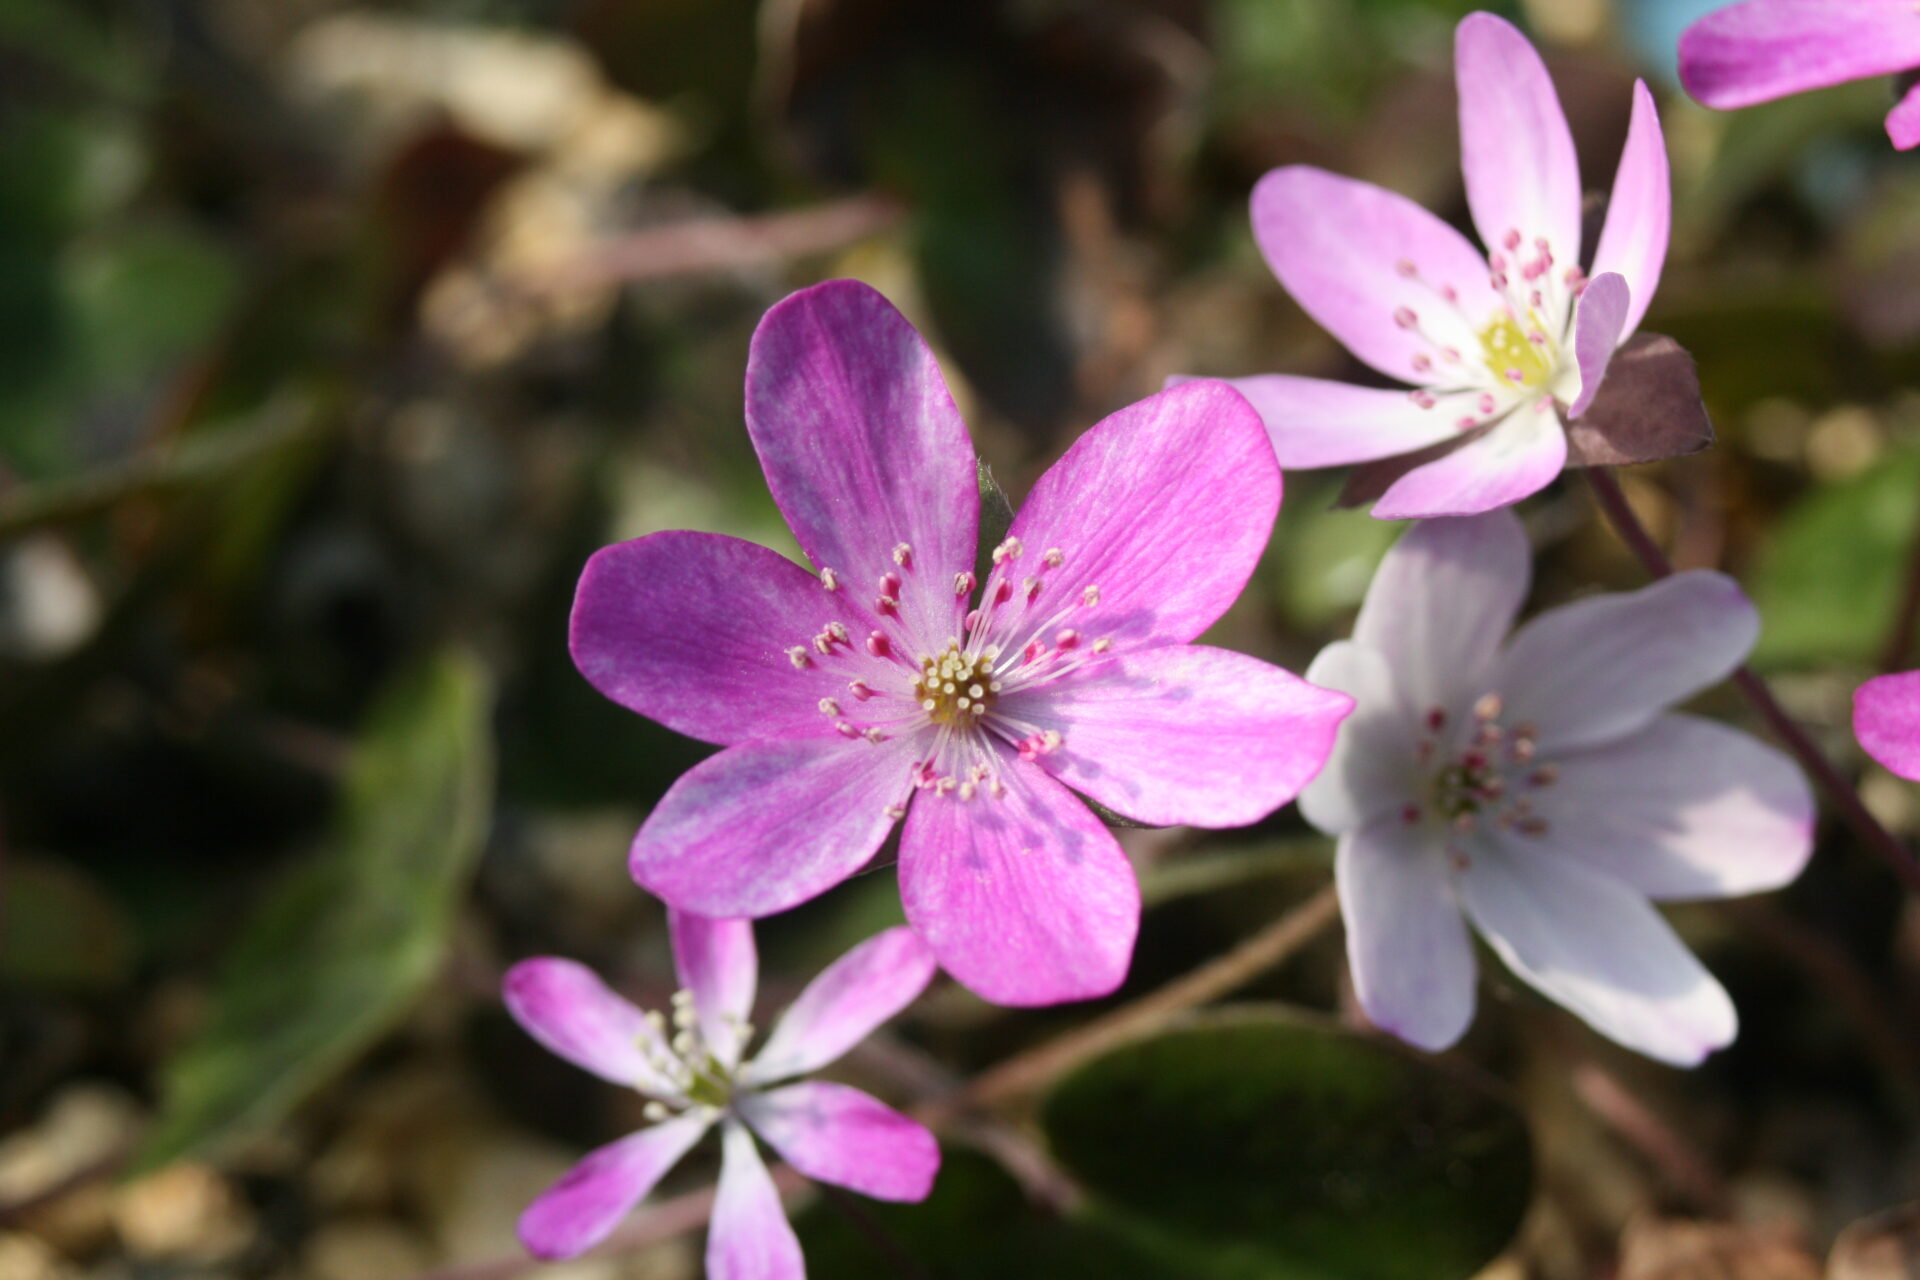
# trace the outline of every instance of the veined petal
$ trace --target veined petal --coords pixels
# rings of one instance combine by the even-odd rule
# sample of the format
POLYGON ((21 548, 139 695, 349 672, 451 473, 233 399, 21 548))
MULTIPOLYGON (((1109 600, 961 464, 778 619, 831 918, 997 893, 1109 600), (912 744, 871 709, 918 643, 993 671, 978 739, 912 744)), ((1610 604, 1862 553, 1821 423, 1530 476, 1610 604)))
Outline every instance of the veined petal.
POLYGON ((1861 745, 1872 758, 1900 777, 1920 782, 1920 672, 1906 672, 1877 677, 1862 684, 1854 694, 1854 730, 1861 745))
POLYGON ((1513 504, 1539 491, 1556 478, 1565 465, 1566 435, 1547 400, 1520 405, 1483 435, 1447 455, 1415 469, 1394 483, 1372 508, 1372 515, 1384 519, 1426 518, 1477 514, 1513 504))
POLYGON ((1336 856, 1336 884, 1346 929, 1348 958, 1359 1000, 1373 1024, 1423 1049, 1437 1051, 1453 1045, 1470 1025, 1475 1005, 1476 962, 1444 852, 1426 823, 1410 824, 1397 814, 1385 814, 1340 838, 1336 856))
POLYGON ((1355 356, 1386 375, 1419 385, 1457 384, 1480 357, 1479 334, 1498 314, 1503 303, 1491 284, 1487 259, 1460 233, 1417 203, 1383 188, 1308 166, 1290 166, 1267 173, 1253 189, 1251 208, 1254 235, 1275 276, 1301 307, 1355 356))
POLYGON ((1645 725, 1667 707, 1726 677, 1743 661, 1758 635, 1759 616, 1736 582, 1717 572, 1688 570, 1639 590, 1578 600, 1538 616, 1519 631, 1498 663, 1490 687, 1502 696, 1506 723, 1528 722, 1538 728, 1538 751, 1544 760, 1571 749, 1608 742, 1645 725))
POLYGON ((1336 641, 1320 651, 1306 673, 1307 682, 1346 693, 1355 700, 1354 712, 1341 723, 1325 767, 1303 788, 1298 799, 1302 816, 1323 833, 1340 834, 1357 829, 1378 815, 1397 811, 1415 798, 1419 785, 1414 761, 1415 723, 1395 687, 1393 674, 1382 654, 1355 641, 1336 641))
POLYGON ((910 1203, 926 1199, 941 1163, 938 1142, 926 1128, 861 1091, 842 1084, 804 1081, 765 1093, 749 1093, 739 1100, 740 1115, 786 1162, 806 1176, 883 1200, 910 1203))
POLYGON ((1900 150, 1910 150, 1920 145, 1920 85, 1915 85, 1907 90, 1899 103, 1891 110, 1886 118, 1886 128, 1893 145, 1900 150))
POLYGON ((1690 1066, 1732 1041, 1738 1028, 1734 1009, 1722 986, 1709 974, 1645 898, 1610 877, 1590 869, 1547 836, 1537 849, 1519 849, 1516 841, 1480 848, 1459 884, 1463 901, 1477 928, 1513 972, 1611 1038, 1634 1050, 1676 1065, 1690 1066))
MULTIPOLYGON (((1324 379, 1272 374, 1223 380, 1245 396, 1262 418, 1282 469, 1309 469, 1348 464, 1408 453, 1458 435, 1461 418, 1476 415, 1477 391, 1438 396, 1428 392, 1370 388, 1324 379)), ((1170 385, 1191 380, 1181 377, 1170 380, 1170 385)))
POLYGON ((978 516, 976 465, 966 429, 927 342, 882 295, 858 281, 835 280, 800 291, 770 309, 755 332, 748 362, 746 400, 748 427, 776 501, 815 567, 832 569, 865 599, 883 574, 897 572, 907 581, 898 605, 910 634, 933 640, 956 633, 964 607, 949 587, 954 574, 973 565, 978 516), (896 565, 895 548, 909 547, 905 565, 896 565))
POLYGON ((1637 81, 1628 138, 1621 156, 1592 269, 1595 276, 1617 272, 1626 282, 1630 301, 1621 340, 1636 332, 1656 291, 1668 249, 1671 226, 1671 174, 1664 138, 1653 96, 1644 81, 1637 81))
POLYGON ((745 1126, 730 1119, 724 1127, 722 1170, 712 1212, 705 1260, 707 1280, 805 1280, 804 1259, 778 1192, 745 1126))
POLYGON ((1920 65, 1920 28, 1909 0, 1748 0, 1711 12, 1684 31, 1679 44, 1681 80, 1687 91, 1705 105, 1723 109, 1737 108, 1851 80, 1898 73, 1920 65))
POLYGON ((1141 912, 1137 877, 1113 837, 1075 797, 1041 771, 1002 753, 999 772, 1006 794, 963 801, 952 795, 922 794, 910 812, 902 840, 899 874, 907 920, 931 947, 944 970, 984 999, 1003 1005, 1032 1006, 1095 998, 1111 993, 1126 978, 1141 912))
POLYGON ((1016 586, 1033 577, 1039 590, 1029 603, 1021 590, 1003 610, 1012 644, 1025 644, 1031 626, 1054 616, 1089 640, 1108 636, 1116 651, 1189 641, 1220 617, 1241 592, 1266 545, 1281 499, 1281 474, 1260 419, 1239 393, 1217 381, 1198 381, 1173 387, 1112 414, 1089 430, 1039 478, 1009 531, 1024 549, 1004 570, 1016 586), (1047 567, 1048 552, 1058 550, 1059 565, 1047 567))
POLYGON ((1584 414, 1598 392, 1613 354, 1625 334, 1631 303, 1630 292, 1623 277, 1615 272, 1594 277, 1579 299, 1575 315, 1574 351, 1581 379, 1580 391, 1568 409, 1568 417, 1575 420, 1584 414))
POLYGON ((797 669, 788 652, 837 620, 859 636, 873 625, 840 594, 826 591, 818 578, 771 550, 736 538, 692 532, 665 532, 603 548, 589 560, 579 582, 572 613, 570 644, 576 666, 594 687, 615 702, 689 736, 724 745, 797 731, 812 732, 822 724, 819 699, 843 693, 846 677, 812 664, 797 669))
POLYGON ((666 1046, 638 1008, 608 988, 598 976, 584 965, 563 958, 543 957, 520 961, 503 978, 503 999, 510 1014, 532 1036, 553 1053, 609 1081, 664 1098, 679 1093, 653 1063, 665 1055, 666 1046))
POLYGON ((1744 733, 1691 715, 1667 714, 1616 742, 1554 757, 1555 782, 1528 795, 1534 810, 1546 823, 1555 847, 1655 900, 1723 898, 1775 889, 1794 880, 1811 854, 1816 811, 1807 780, 1790 758, 1744 733))
POLYGON ((1239 826, 1256 821, 1292 799, 1321 768, 1332 749, 1336 729, 1354 705, 1347 695, 1319 688, 1282 669, 1242 654, 1196 645, 1175 645, 1129 653, 1091 665, 1064 679, 1003 698, 1000 710, 1017 721, 1061 733, 1062 747, 1038 758, 1042 767, 1069 786, 1129 818, 1153 825, 1239 826))
POLYGON ((527 1251, 548 1262, 575 1257, 602 1241, 712 1125, 711 1113, 699 1110, 640 1131, 591 1152, 555 1184, 530 1204, 519 1219, 518 1234, 527 1251))
POLYGON ((744 919, 714 920, 670 908, 669 925, 676 967, 682 987, 691 994, 700 1033, 710 1053, 729 1070, 739 1064, 743 1043, 742 1030, 750 1021, 757 982, 757 954, 751 922, 744 919))
POLYGON ((878 848, 897 819, 889 810, 908 800, 914 743, 910 738, 875 744, 838 737, 765 740, 728 748, 685 773, 666 794, 637 834, 628 861, 633 878, 644 888, 684 911, 719 919, 754 918, 783 911, 832 887, 861 867, 878 848))
POLYGON ((910 928, 898 927, 883 932, 853 948, 812 980, 780 1017, 762 1049, 741 1073, 747 1083, 765 1084, 812 1072, 833 1062, 918 998, 935 973, 935 960, 929 947, 910 928))
POLYGON ((1473 699, 1483 692, 1496 655, 1529 591, 1532 553, 1518 517, 1504 510, 1469 518, 1423 521, 1406 532, 1385 557, 1370 586, 1354 627, 1353 641, 1382 655, 1409 712, 1422 718, 1433 707, 1452 714, 1462 699, 1473 699))
POLYGON ((1544 238, 1559 268, 1580 262, 1582 189, 1572 134, 1546 67, 1530 42, 1508 21, 1481 11, 1464 18, 1457 28, 1455 48, 1463 174, 1474 223, 1489 251, 1517 255, 1516 261, 1533 261, 1539 250, 1536 242, 1544 238))

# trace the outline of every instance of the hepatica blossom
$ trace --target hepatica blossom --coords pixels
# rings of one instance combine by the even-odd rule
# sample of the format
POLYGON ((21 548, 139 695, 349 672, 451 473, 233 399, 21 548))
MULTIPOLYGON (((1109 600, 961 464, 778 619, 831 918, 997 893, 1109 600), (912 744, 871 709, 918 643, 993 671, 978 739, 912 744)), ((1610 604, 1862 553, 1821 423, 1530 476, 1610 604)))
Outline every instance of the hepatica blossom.
POLYGON ((1372 513, 1383 518, 1473 514, 1518 501, 1553 481, 1569 459, 1564 419, 1579 419, 1592 405, 1617 348, 1634 334, 1659 281, 1670 234, 1670 180, 1664 142, 1651 94, 1643 83, 1636 87, 1630 130, 1590 273, 1582 268, 1581 180, 1570 130, 1542 60, 1521 33, 1501 18, 1478 12, 1461 21, 1455 41, 1463 176, 1484 253, 1428 210, 1393 192, 1305 165, 1266 174, 1252 194, 1252 222, 1257 241, 1280 282, 1305 310, 1361 360, 1412 389, 1380 389, 1279 374, 1232 380, 1261 412, 1283 467, 1315 468, 1417 454, 1418 461, 1380 494, 1372 513))
POLYGON ((607 696, 680 732, 726 746, 671 788, 636 837, 629 862, 638 883, 681 909, 712 917, 762 917, 815 896, 863 867, 902 818, 898 875, 907 919, 951 974, 988 1000, 1036 1005, 1107 994, 1126 974, 1140 912, 1137 881, 1116 840, 1068 788, 1142 823, 1223 826, 1249 823, 1288 801, 1320 767, 1351 701, 1247 656, 1188 643, 1224 612, 1252 572, 1279 506, 1281 479, 1257 417, 1241 396, 1218 382, 1178 386, 1099 422, 1039 479, 1009 532, 977 570, 978 478, 966 430, 926 343, 880 295, 843 280, 797 293, 771 310, 754 336, 747 375, 747 425, 774 494, 814 572, 750 542, 697 533, 662 533, 599 551, 583 573, 571 640, 577 666, 607 696))
POLYGON ((1430 1050, 1455 1043, 1472 1018, 1476 983, 1468 920, 1512 971, 1620 1043, 1669 1062, 1691 1065, 1735 1036, 1735 1011, 1722 988, 1680 941, 1649 901, 1727 897, 1781 886, 1796 876, 1810 853, 1814 806, 1804 778, 1786 757, 1747 735, 1668 707, 1731 673, 1757 637, 1757 615, 1734 581, 1713 572, 1680 573, 1634 593, 1591 597, 1547 612, 1505 639, 1529 586, 1529 549, 1517 519, 1504 512, 1419 523, 1389 553, 1367 595, 1352 638, 1321 651, 1308 678, 1354 694, 1358 705, 1326 770, 1300 797, 1307 818, 1338 839, 1336 873, 1357 995, 1378 1026, 1430 1050))
POLYGON ((1870 756, 1896 775, 1920 782, 1920 670, 1877 677, 1857 688, 1854 699, 1854 727, 1857 738, 1870 756))
MULTIPOLYGON (((1920 70, 1920 9, 1910 0, 1748 0, 1712 12, 1689 27, 1680 40, 1680 76, 1687 91, 1706 106, 1731 110, 1853 80, 1920 70)), ((1909 86, 1885 120, 1893 145, 1903 150, 1920 145, 1920 86, 1909 86)))
POLYGON ((520 1236, 529 1251, 546 1260, 574 1257, 601 1241, 711 1128, 722 1129, 722 1167, 711 1220, 706 1266, 710 1280, 800 1280, 806 1274, 799 1246, 753 1139, 754 1132, 803 1175, 889 1201, 919 1201, 927 1196, 939 1166, 938 1144, 926 1129, 857 1089, 828 1082, 791 1082, 834 1061, 914 999, 933 975, 933 960, 922 942, 907 928, 890 929, 855 948, 818 976, 782 1015, 758 1053, 747 1059, 757 963, 751 925, 744 921, 711 921, 676 913, 669 918, 681 989, 673 998, 672 1018, 643 1012, 608 989, 589 969, 565 959, 537 958, 517 964, 504 979, 508 1010, 542 1045, 586 1070, 646 1095, 651 1126, 594 1151, 529 1206, 519 1222, 520 1236))

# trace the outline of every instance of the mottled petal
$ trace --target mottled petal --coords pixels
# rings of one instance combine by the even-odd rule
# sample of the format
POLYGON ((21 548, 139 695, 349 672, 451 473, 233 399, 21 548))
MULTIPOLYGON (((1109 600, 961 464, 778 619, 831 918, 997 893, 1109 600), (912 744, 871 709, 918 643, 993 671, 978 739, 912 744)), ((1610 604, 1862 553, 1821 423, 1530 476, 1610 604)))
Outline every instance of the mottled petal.
MULTIPOLYGON (((1223 380, 1247 397, 1264 422, 1282 469, 1311 469, 1367 461, 1414 451, 1458 435, 1460 419, 1474 414, 1479 391, 1436 396, 1429 392, 1368 388, 1326 379, 1273 374, 1223 380)), ((1190 380, 1176 377, 1169 385, 1190 380)))
POLYGON ((1617 272, 1594 277, 1579 299, 1575 317, 1574 351, 1581 379, 1580 391, 1568 409, 1568 417, 1575 420, 1585 413, 1599 390, 1614 352, 1625 334, 1631 299, 1625 280, 1617 272))
POLYGON ((806 1176, 885 1201, 916 1202, 927 1198, 940 1165, 939 1145, 928 1129, 857 1089, 836 1083, 804 1082, 761 1094, 748 1094, 739 1101, 740 1114, 785 1161, 806 1176))
POLYGON ((1463 174, 1474 223, 1488 249, 1514 255, 1517 262, 1531 262, 1537 253, 1536 240, 1546 239, 1558 268, 1580 262, 1582 188, 1571 131, 1544 63, 1532 45, 1510 22, 1483 11, 1464 18, 1457 28, 1455 48, 1463 174))
POLYGON ((832 887, 867 863, 897 819, 888 809, 905 803, 911 788, 910 772, 915 745, 907 738, 876 744, 834 736, 823 738, 756 741, 725 749, 684 774, 665 795, 636 836, 629 858, 630 872, 639 885, 682 910, 719 919, 763 916, 783 911, 832 887))
POLYGON ((710 1112, 692 1112, 640 1131, 591 1152, 525 1210, 518 1222, 518 1235, 529 1252, 546 1261, 574 1258, 602 1241, 711 1126, 710 1112))
POLYGON ((1735 581, 1712 571, 1690 571, 1669 577, 1635 592, 1594 596, 1548 611, 1521 628, 1499 662, 1490 686, 1503 697, 1507 725, 1527 722, 1537 726, 1542 759, 1573 748, 1608 742, 1643 726, 1669 706, 1725 678, 1743 661, 1758 635, 1759 617, 1735 581))
POLYGON ((1434 708, 1453 713, 1459 700, 1476 698, 1484 688, 1496 656, 1528 592, 1531 578, 1531 549, 1517 516, 1503 510, 1471 518, 1423 521, 1406 532, 1384 558, 1368 590, 1354 628, 1353 641, 1382 655, 1409 710, 1419 717, 1434 708))
POLYGON ((1867 681, 1856 690, 1854 697, 1854 730, 1861 745, 1872 758, 1900 777, 1920 781, 1920 671, 1881 676, 1867 681))
POLYGON ((803 647, 829 622, 840 621, 859 635, 872 628, 865 614, 850 610, 844 593, 828 593, 817 577, 771 550, 739 539, 693 532, 665 532, 604 548, 589 560, 578 585, 571 621, 571 649, 577 667, 592 685, 613 701, 689 736, 724 745, 819 727, 819 699, 842 693, 847 675, 831 675, 815 664, 797 670, 786 650, 803 647))
POLYGON ((640 1010, 608 988, 598 976, 585 966, 567 959, 544 957, 519 962, 503 978, 503 998, 508 1011, 528 1033, 553 1053, 612 1082, 665 1098, 678 1092, 650 1061, 648 1048, 657 1059, 666 1047, 640 1010))
POLYGON ((788 1220, 778 1192, 754 1144, 751 1134, 737 1121, 728 1121, 724 1128, 722 1170, 711 1217, 705 1262, 707 1280, 805 1280, 805 1266, 799 1243, 788 1220))
POLYGON ((1353 641, 1336 641, 1320 651, 1306 673, 1307 682, 1346 693, 1355 700, 1354 712, 1342 722, 1324 769, 1300 792, 1299 811, 1313 826, 1329 835, 1355 830, 1377 815, 1397 811, 1415 798, 1421 784, 1414 761, 1415 721, 1398 693, 1387 661, 1379 652, 1353 641))
POLYGON ((1280 501, 1282 478, 1260 418, 1237 392, 1217 381, 1196 381, 1171 388, 1117 412, 1089 429, 1035 484, 1009 531, 1025 549, 1008 567, 1014 585, 1034 577, 1040 591, 1028 604, 1022 590, 1002 612, 997 638, 1024 645, 1033 627, 1071 607, 1063 622, 1088 638, 1109 637, 1117 650, 1189 641, 1220 617, 1241 592, 1265 548, 1280 501), (1056 549, 1063 558, 1058 567, 1047 567, 1047 553, 1056 549))
POLYGON ((1688 92, 1705 105, 1723 109, 1738 108, 1856 79, 1894 74, 1920 65, 1920 28, 1909 0, 1748 0, 1709 13, 1684 31, 1679 46, 1681 80, 1688 92))
POLYGON ((895 571, 894 549, 903 543, 911 549, 899 608, 910 635, 937 639, 956 632, 962 609, 950 588, 952 576, 973 565, 978 515, 976 468, 969 436, 928 344, 884 297, 859 281, 835 280, 800 291, 770 309, 755 333, 748 361, 746 403, 748 427, 772 492, 802 547, 818 568, 831 568, 865 600, 884 574, 895 571))
POLYGON ((1479 331, 1492 321, 1503 305, 1490 284, 1487 260, 1463 235, 1417 203, 1385 189, 1308 166, 1291 166, 1269 172, 1254 188, 1251 207, 1254 234, 1275 276, 1305 311, 1358 358, 1391 377, 1421 385, 1459 384, 1466 361, 1478 361, 1479 331))
POLYGON ((1417 468, 1393 484, 1371 510, 1374 516, 1384 519, 1426 518, 1477 514, 1513 504, 1539 491, 1559 476, 1566 458, 1566 435, 1547 401, 1521 405, 1484 435, 1433 462, 1417 468))
POLYGON ((1632 1049, 1675 1065, 1690 1066, 1733 1040, 1737 1027, 1735 1011, 1725 992, 1642 896, 1615 880, 1583 865, 1574 853, 1547 836, 1531 849, 1504 846, 1479 850, 1460 882, 1461 897, 1474 924, 1512 971, 1603 1033, 1632 1049))
POLYGON ((1653 97, 1644 80, 1637 82, 1628 137, 1621 156, 1592 269, 1594 276, 1617 272, 1628 286, 1630 302, 1621 338, 1635 334, 1656 291, 1668 249, 1671 225, 1671 174, 1663 133, 1653 97))
POLYGON ((1428 823, 1410 823, 1391 813, 1341 837, 1336 854, 1336 884, 1347 936, 1347 952, 1359 1002, 1374 1025, 1424 1049, 1435 1052, 1453 1045, 1470 1025, 1475 1005, 1476 962, 1445 857, 1428 823))
POLYGON ((1006 1006, 1036 1006, 1109 995, 1126 977, 1138 928, 1140 908, 1137 877, 1113 837, 1074 796, 1039 770, 1002 754, 999 773, 1006 794, 963 801, 954 796, 923 795, 915 802, 903 834, 899 874, 907 920, 932 948, 943 969, 982 998, 1006 1006))
POLYGON ((1528 796, 1558 846, 1651 899, 1720 899, 1768 890, 1790 883, 1804 867, 1812 848, 1816 809, 1806 778, 1788 757, 1745 733, 1689 715, 1667 714, 1616 742, 1555 757, 1556 781, 1528 796))
POLYGON ((891 928, 853 948, 810 982, 778 1020, 764 1046, 742 1074, 747 1082, 763 1084, 808 1073, 830 1064, 911 1003, 924 990, 936 970, 932 951, 910 928, 891 928))
POLYGON ((1177 645, 1130 653, 1086 667, 1063 680, 1002 698, 1000 712, 1019 722, 1062 734, 1062 747, 1039 758, 1041 766, 1075 790, 1133 820, 1153 825, 1239 826, 1256 821, 1291 800, 1326 762, 1338 726, 1353 707, 1350 697, 1314 686, 1287 671, 1242 654, 1196 645, 1177 645))
POLYGON ((1901 151, 1910 150, 1920 145, 1920 83, 1908 89, 1886 118, 1886 128, 1893 145, 1901 151))
POLYGON ((744 1044, 741 1031, 750 1021, 757 982, 757 952, 751 923, 744 919, 714 920, 670 908, 669 927, 680 984, 692 995, 699 1031, 712 1055, 728 1069, 738 1065, 744 1044))

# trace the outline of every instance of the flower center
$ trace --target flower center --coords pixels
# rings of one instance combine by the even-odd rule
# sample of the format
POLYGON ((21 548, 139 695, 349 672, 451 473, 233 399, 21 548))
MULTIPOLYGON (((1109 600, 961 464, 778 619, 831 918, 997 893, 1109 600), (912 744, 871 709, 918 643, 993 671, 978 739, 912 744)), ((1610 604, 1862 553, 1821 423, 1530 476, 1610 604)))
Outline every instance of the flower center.
POLYGON ((1504 381, 1514 387, 1532 390, 1543 389, 1553 380, 1558 355, 1537 313, 1528 311, 1526 328, 1512 315, 1504 314, 1480 331, 1479 338, 1488 368, 1504 381))
POLYGON ((921 658, 921 675, 913 679, 913 695, 935 725, 970 725, 984 715, 1002 686, 993 669, 998 650, 969 653, 951 641, 943 654, 921 658))
MULTIPOLYGON (((1411 824, 1432 815, 1460 834, 1472 833, 1484 822, 1492 822, 1499 830, 1534 837, 1548 834, 1548 822, 1533 810, 1533 797, 1557 781, 1557 767, 1536 760, 1538 730, 1525 722, 1509 728, 1501 723, 1502 700, 1492 692, 1475 703, 1472 725, 1462 740, 1456 736, 1448 750, 1448 714, 1440 707, 1429 709, 1417 748, 1419 762, 1435 767, 1429 777, 1424 802, 1408 803, 1403 816, 1411 824)), ((1452 849, 1457 864, 1466 862, 1464 851, 1452 849)))
MULTIPOLYGON (((732 1071, 718 1058, 703 1035, 692 991, 680 990, 673 993, 670 1038, 666 1017, 654 1010, 645 1017, 654 1034, 640 1039, 640 1046, 651 1066, 669 1083, 670 1095, 652 1098, 644 1112, 654 1123, 693 1108, 725 1108, 736 1090, 732 1071)), ((751 1040, 754 1029, 749 1023, 728 1019, 742 1047, 751 1040)))

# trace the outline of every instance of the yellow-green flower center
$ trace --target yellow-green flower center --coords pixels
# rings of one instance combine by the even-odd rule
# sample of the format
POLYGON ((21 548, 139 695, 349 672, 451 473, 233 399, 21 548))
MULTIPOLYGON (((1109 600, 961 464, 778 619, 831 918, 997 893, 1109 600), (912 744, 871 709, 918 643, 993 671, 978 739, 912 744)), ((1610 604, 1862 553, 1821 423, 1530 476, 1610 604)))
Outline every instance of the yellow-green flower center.
POLYGON ((1489 369, 1505 384, 1530 389, 1544 388, 1554 375, 1554 362, 1549 340, 1536 340, 1544 336, 1537 317, 1529 313, 1529 327, 1525 327, 1510 314, 1504 314, 1480 332, 1479 338, 1489 369))
POLYGON ((975 654, 962 651, 957 643, 951 643, 939 657, 926 657, 921 660, 921 674, 914 679, 914 695, 923 710, 935 724, 974 724, 986 711, 1001 686, 992 674, 994 649, 975 654))

